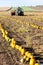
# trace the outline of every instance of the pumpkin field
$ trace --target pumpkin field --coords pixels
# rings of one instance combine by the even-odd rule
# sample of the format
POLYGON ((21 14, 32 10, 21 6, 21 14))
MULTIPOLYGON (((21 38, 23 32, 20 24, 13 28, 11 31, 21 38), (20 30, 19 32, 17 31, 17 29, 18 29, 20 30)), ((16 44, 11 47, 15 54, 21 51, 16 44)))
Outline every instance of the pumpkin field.
POLYGON ((24 12, 24 16, 11 16, 10 12, 0 12, 0 65, 40 65, 37 63, 43 62, 43 12, 24 12), (20 47, 18 51, 18 46, 17 47, 15 46, 14 48, 14 45, 10 44, 12 39, 16 40, 13 42, 17 43, 15 44, 21 46, 20 47), (26 53, 30 53, 29 58, 26 56, 25 57, 26 53), (25 54, 24 56, 23 53, 24 50, 26 50, 26 52, 24 52, 25 54), (10 38, 6 38, 6 34, 7 36, 10 38), (35 58, 35 62, 33 58, 33 56, 35 58), (6 29, 6 33, 2 31, 5 31, 6 29), (23 49, 20 48, 23 47, 23 49), (29 59, 32 58, 31 60, 29 59), (1 27, 2 25, 2 29, 1 27), (8 36, 7 34, 8 32, 8 36))

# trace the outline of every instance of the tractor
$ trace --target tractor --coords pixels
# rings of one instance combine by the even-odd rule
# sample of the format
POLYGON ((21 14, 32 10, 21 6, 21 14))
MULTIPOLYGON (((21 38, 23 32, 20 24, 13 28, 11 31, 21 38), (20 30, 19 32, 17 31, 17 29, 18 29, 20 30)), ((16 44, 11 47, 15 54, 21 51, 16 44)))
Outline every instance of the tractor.
POLYGON ((21 7, 18 7, 17 9, 11 12, 12 17, 14 15, 20 16, 24 16, 24 13, 21 7))

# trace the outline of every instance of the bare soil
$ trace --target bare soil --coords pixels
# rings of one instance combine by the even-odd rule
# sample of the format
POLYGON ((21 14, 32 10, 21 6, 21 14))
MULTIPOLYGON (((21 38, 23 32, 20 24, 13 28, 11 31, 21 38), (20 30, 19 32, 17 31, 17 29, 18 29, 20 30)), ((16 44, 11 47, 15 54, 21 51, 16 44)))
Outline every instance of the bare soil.
MULTIPOLYGON (((33 51, 30 50, 31 53, 34 55, 34 53, 37 54, 38 56, 43 57, 43 30, 40 29, 37 29, 30 26, 29 27, 27 23, 31 22, 31 23, 33 23, 38 25, 43 26, 43 22, 40 21, 39 23, 38 21, 34 20, 31 19, 31 17, 38 17, 38 16, 41 16, 39 18, 41 18, 41 20, 43 21, 43 14, 42 13, 37 13, 37 14, 34 12, 34 16, 33 15, 27 15, 27 16, 11 16, 11 15, 6 15, 4 14, 5 12, 1 15, 1 13, 0 13, 0 22, 4 28, 5 29, 9 32, 9 37, 11 37, 11 38, 14 37, 16 40, 17 41, 17 44, 22 45, 23 47, 26 47, 26 48, 31 48, 33 51), (42 16, 42 17, 41 17, 42 16)), ((22 58, 22 56, 21 53, 18 50, 15 49, 12 49, 7 41, 2 37, 2 34, 0 30, 0 65, 28 65, 28 63, 26 63, 26 61, 23 63, 20 62, 21 57, 22 58)), ((42 62, 43 62, 43 59, 42 62)), ((38 58, 39 59, 39 58, 38 58)), ((38 60, 39 61, 39 60, 38 60)))

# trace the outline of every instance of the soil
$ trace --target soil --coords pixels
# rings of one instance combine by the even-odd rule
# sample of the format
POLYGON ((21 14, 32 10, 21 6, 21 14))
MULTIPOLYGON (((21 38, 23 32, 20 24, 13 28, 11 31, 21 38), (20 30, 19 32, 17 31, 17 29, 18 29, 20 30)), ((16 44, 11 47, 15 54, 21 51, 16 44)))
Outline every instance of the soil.
MULTIPOLYGON (((43 57, 43 30, 40 29, 37 29, 30 26, 29 27, 27 23, 31 22, 30 23, 33 23, 41 26, 43 26, 43 22, 40 21, 40 22, 36 21, 36 20, 33 20, 31 19, 32 16, 28 15, 28 16, 10 16, 10 15, 5 15, 4 16, 3 15, 2 16, 0 15, 0 22, 5 30, 7 30, 9 32, 9 36, 11 39, 12 37, 15 38, 16 41, 17 41, 17 44, 22 45, 23 47, 28 49, 28 48, 31 48, 32 50, 29 50, 33 55, 36 54, 37 56, 36 57, 38 56, 38 57, 40 57, 40 58, 43 57), (32 50, 34 50, 32 51, 32 50)), ((10 47, 10 43, 7 42, 2 36, 2 34, 0 30, 0 65, 28 65, 28 62, 25 61, 24 63, 22 63, 20 61, 21 58, 23 58, 23 56, 21 55, 21 53, 17 50, 16 49, 13 49, 10 47)), ((39 17, 39 18, 41 18, 41 21, 43 17, 42 14, 40 14, 42 17, 39 17)), ((34 14, 34 16, 33 17, 38 17, 39 15, 38 16, 34 14)), ((39 61, 39 58, 38 59, 37 61, 39 61)), ((42 62, 43 62, 43 59, 42 62)))

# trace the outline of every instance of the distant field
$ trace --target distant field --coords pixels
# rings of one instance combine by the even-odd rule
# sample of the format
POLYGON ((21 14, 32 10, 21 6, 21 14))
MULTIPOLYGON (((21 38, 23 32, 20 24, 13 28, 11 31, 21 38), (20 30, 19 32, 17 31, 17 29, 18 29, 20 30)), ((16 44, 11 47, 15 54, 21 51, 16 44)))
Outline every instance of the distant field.
POLYGON ((35 11, 35 9, 28 7, 22 7, 23 11, 35 11))
MULTIPOLYGON (((32 12, 35 11, 35 12, 39 11, 43 11, 43 6, 34 6, 36 7, 32 6, 24 6, 20 7, 22 8, 24 12, 29 12, 27 11, 31 12, 30 11, 32 12)), ((15 10, 18 8, 16 7, 0 7, 0 11, 11 11, 12 9, 15 10)))
MULTIPOLYGON (((35 6, 37 7, 29 6, 31 7, 27 6, 23 6, 21 7, 25 13, 26 10, 26 12, 31 11, 43 11, 43 7, 35 6)), ((17 7, 13 7, 13 9, 17 9, 17 7)))
MULTIPOLYGON (((25 11, 34 11, 36 10, 27 6, 23 6, 21 7, 25 13, 25 11)), ((17 9, 17 7, 12 8, 15 9, 17 9)))

